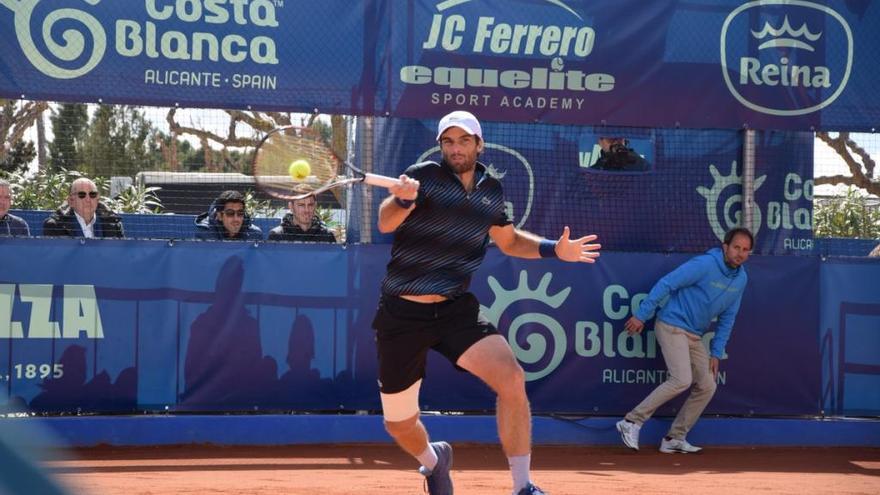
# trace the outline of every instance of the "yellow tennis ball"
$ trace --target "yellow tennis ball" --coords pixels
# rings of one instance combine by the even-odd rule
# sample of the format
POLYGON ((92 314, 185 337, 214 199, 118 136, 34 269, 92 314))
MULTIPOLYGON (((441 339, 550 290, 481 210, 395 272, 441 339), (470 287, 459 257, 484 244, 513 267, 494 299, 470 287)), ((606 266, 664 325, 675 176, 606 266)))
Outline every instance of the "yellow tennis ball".
POLYGON ((311 167, 307 160, 300 159, 291 163, 288 171, 290 176, 295 180, 303 180, 311 175, 311 167))

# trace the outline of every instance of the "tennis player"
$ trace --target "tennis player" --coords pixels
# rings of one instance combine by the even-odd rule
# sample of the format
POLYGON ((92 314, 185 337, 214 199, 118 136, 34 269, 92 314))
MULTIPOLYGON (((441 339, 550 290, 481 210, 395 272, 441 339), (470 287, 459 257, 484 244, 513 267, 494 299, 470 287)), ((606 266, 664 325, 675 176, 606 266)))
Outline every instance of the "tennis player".
POLYGON ((454 492, 451 476, 453 453, 448 442, 430 442, 419 412, 419 389, 425 373, 427 352, 433 348, 457 367, 480 378, 497 394, 497 431, 513 475, 513 495, 540 495, 544 493, 530 481, 531 423, 530 408, 525 389, 524 373, 507 342, 479 312, 479 302, 468 290, 471 275, 482 264, 490 237, 504 254, 524 258, 554 257, 565 261, 593 263, 600 254, 595 234, 572 240, 567 226, 558 240, 549 240, 514 227, 506 214, 501 182, 487 173, 487 167, 477 160, 485 145, 480 123, 473 114, 457 110, 440 119, 437 135, 443 161, 419 163, 408 168, 379 208, 378 229, 384 233, 395 232, 392 252, 373 326, 376 331, 381 399, 386 429, 401 448, 421 462, 430 495, 449 495, 454 492))

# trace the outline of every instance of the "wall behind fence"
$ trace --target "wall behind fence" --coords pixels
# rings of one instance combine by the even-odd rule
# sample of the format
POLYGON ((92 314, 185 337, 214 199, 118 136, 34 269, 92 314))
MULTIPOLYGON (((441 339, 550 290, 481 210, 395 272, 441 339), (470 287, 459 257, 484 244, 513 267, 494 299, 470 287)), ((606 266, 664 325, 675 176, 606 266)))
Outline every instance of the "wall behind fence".
MULTIPOLYGON (((379 410, 372 322, 388 246, 354 246, 110 240, 0 239, 0 342, 0 366, 10 408, 53 412, 379 410)), ((536 411, 620 415, 663 379, 665 367, 651 330, 630 338, 621 328, 633 304, 657 279, 689 256, 607 252, 596 266, 570 265, 551 260, 524 261, 506 258, 493 249, 471 283, 488 316, 506 334, 529 377, 530 396, 536 411)), ((815 257, 754 256, 748 265, 750 280, 722 368, 721 385, 709 413, 753 415, 816 415, 825 412, 878 415, 880 406, 858 392, 878 389, 880 379, 875 362, 862 360, 859 349, 876 349, 877 322, 865 321, 863 307, 847 310, 845 337, 837 331, 835 316, 819 318, 842 302, 877 305, 880 263, 835 261, 833 265, 815 257), (860 285, 852 285, 840 270, 860 272, 860 285), (843 397, 823 406, 822 398, 843 397)), ((481 383, 432 355, 422 406, 427 409, 479 411, 494 408, 492 396, 481 383)), ((669 414, 681 403, 673 402, 660 412, 669 414)))
POLYGON ((221 3, 151 1, 125 2, 58 0, 51 2, 1 2, 0 31, 0 96, 15 98, 292 111, 421 118, 438 117, 453 107, 467 107, 499 121, 670 127, 871 130, 880 119, 880 98, 877 94, 880 10, 873 2, 763 0, 744 3, 738 0, 666 1, 596 1, 486 0, 477 1, 393 0, 300 2, 275 0, 221 3))

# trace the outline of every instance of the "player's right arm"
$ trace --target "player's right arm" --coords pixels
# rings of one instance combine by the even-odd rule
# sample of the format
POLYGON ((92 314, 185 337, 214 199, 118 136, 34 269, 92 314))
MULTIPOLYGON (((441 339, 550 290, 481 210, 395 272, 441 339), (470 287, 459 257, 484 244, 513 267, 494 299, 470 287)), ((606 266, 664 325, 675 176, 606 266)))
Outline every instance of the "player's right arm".
POLYGON ((418 195, 419 181, 411 178, 406 175, 401 175, 399 179, 401 184, 389 188, 390 195, 380 204, 378 215, 378 230, 382 233, 390 233, 397 229, 415 208, 415 201, 418 195), (412 202, 407 206, 405 203, 412 202), (399 204, 404 201, 404 205, 399 204))

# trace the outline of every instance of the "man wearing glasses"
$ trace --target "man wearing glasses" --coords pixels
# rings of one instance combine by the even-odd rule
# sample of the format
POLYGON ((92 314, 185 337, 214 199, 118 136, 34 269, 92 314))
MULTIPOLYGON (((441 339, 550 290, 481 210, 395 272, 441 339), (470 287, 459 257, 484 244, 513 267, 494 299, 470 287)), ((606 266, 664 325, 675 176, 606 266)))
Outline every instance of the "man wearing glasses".
POLYGON ((220 240, 262 240, 263 236, 261 229, 255 225, 252 225, 250 216, 246 212, 244 198, 242 194, 236 191, 223 191, 212 204, 208 211, 198 216, 195 220, 197 239, 220 240))
POLYGON ((100 202, 100 197, 97 187, 93 181, 87 178, 79 178, 72 182, 67 202, 63 204, 43 222, 43 235, 51 236, 97 238, 120 238, 125 237, 121 218, 100 202))

